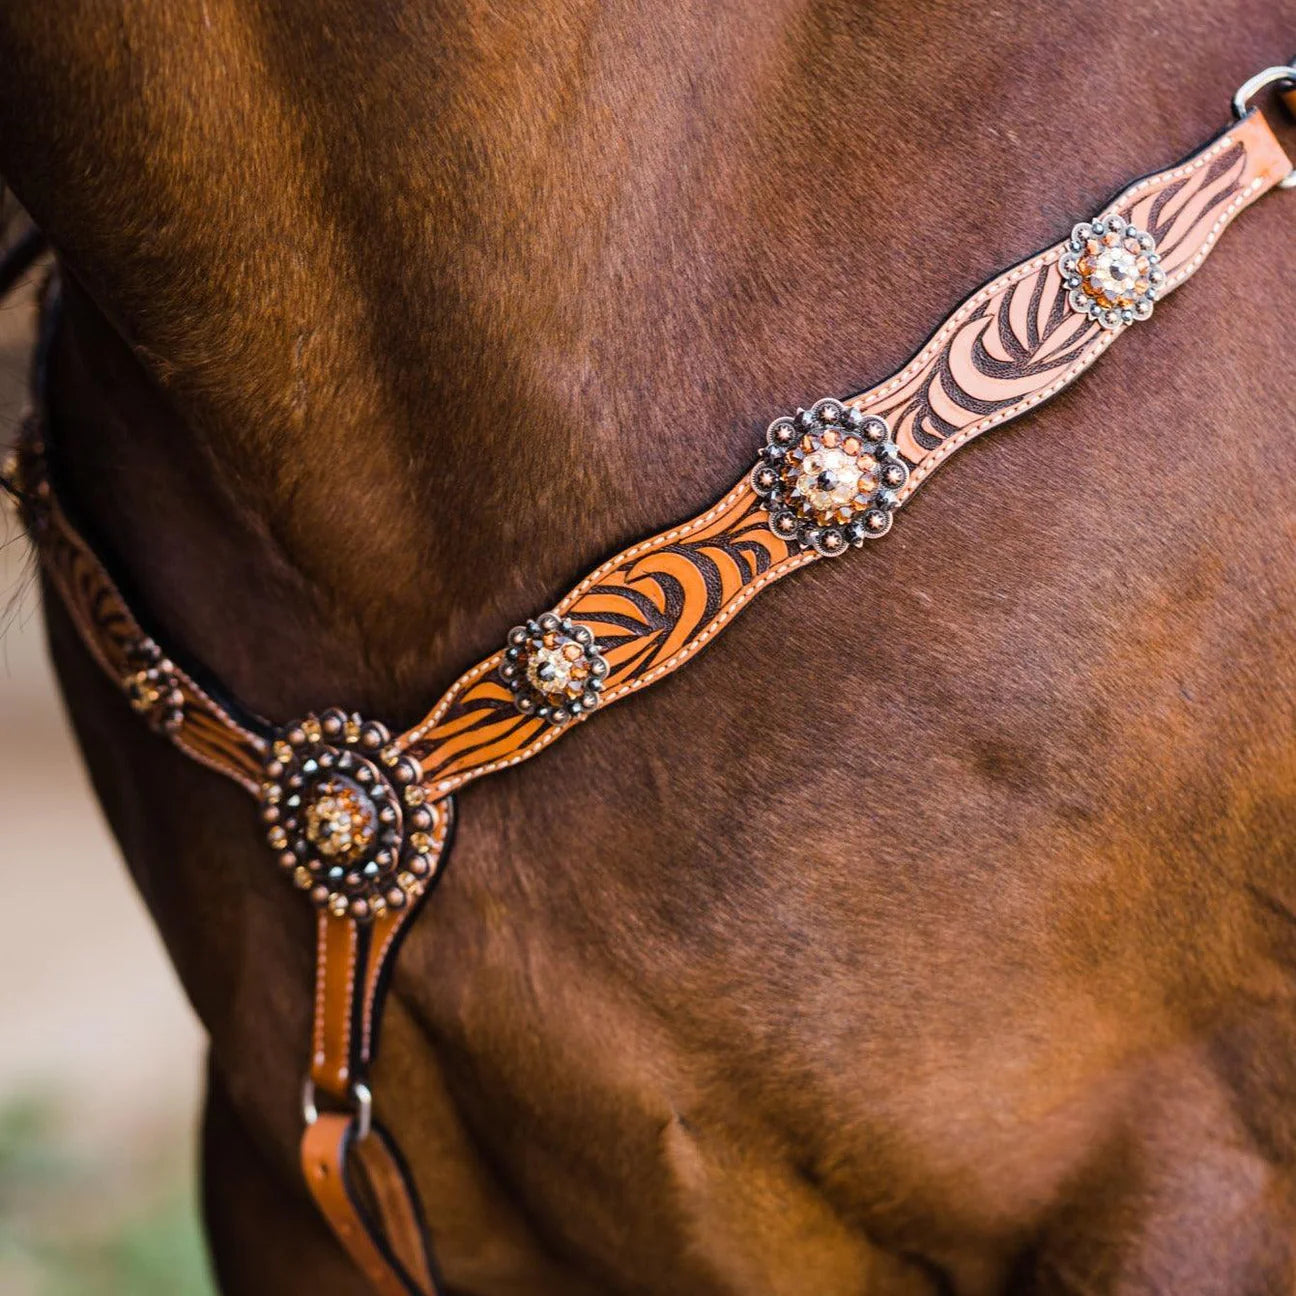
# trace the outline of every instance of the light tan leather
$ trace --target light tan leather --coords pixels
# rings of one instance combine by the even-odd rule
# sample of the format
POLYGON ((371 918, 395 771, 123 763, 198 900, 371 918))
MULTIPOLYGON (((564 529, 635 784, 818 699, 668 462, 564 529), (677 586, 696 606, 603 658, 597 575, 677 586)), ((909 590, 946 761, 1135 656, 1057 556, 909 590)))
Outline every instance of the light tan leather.
MULTIPOLYGON (((988 282, 955 311, 904 370, 851 400, 851 404, 889 420, 900 452, 915 466, 898 496, 904 501, 953 453, 981 433, 1027 412, 1076 380, 1125 330, 1108 331, 1066 306, 1066 292, 1058 264, 1067 246, 1062 241, 988 282)), ((1101 216, 1119 215, 1155 236, 1167 279, 1161 298, 1181 286, 1201 265, 1230 221, 1288 174, 1292 166, 1262 115, 1254 111, 1183 163, 1135 183, 1102 209, 1101 216)))
MULTIPOLYGON (((993 279, 958 308, 903 370, 847 402, 887 418, 900 451, 913 467, 898 495, 902 502, 953 452, 983 431, 1021 415, 1056 394, 1086 370, 1128 326, 1109 331, 1069 307, 1059 264, 1067 243, 1060 242, 993 279)), ((761 499, 745 481, 699 517, 631 547, 601 566, 557 604, 557 610, 592 630, 610 666, 601 708, 677 670, 718 633, 762 587, 819 558, 813 551, 797 551, 769 530, 761 499), (668 601, 663 586, 683 591, 668 601)), ((1291 164, 1264 118, 1254 111, 1183 163, 1133 184, 1102 211, 1121 214, 1156 235, 1170 292, 1196 272, 1232 218, 1290 173, 1291 164)), ((397 740, 396 746, 420 761, 429 795, 443 796, 472 780, 529 758, 581 723, 558 726, 518 713, 497 674, 498 653, 469 670, 448 691, 426 719, 397 740)))

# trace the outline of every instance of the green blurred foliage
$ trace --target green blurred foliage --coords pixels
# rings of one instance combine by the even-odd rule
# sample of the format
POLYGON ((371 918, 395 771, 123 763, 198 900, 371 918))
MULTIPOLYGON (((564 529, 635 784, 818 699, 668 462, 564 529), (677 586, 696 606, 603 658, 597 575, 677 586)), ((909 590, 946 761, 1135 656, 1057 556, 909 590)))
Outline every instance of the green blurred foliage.
POLYGON ((185 1175, 193 1157, 184 1133, 170 1143, 175 1152, 155 1164, 127 1166, 89 1162, 75 1152, 75 1139, 50 1103, 31 1097, 12 1100, 0 1109, 0 1289, 8 1296, 215 1296, 198 1219, 196 1193, 185 1175))

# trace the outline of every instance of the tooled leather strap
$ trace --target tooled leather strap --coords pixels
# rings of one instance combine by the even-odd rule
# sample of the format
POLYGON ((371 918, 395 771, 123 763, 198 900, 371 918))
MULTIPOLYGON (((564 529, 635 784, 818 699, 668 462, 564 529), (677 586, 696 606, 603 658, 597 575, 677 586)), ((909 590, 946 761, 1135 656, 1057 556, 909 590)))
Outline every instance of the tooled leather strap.
POLYGON ((22 496, 24 521, 40 555, 42 567, 94 659, 124 692, 133 710, 190 758, 230 778, 255 795, 260 790, 271 727, 240 713, 236 707, 217 700, 194 676, 171 661, 138 622, 130 606, 92 548, 70 522, 52 491, 38 419, 26 419, 19 441, 16 481, 22 496))
POLYGON ((384 1133, 369 1122, 367 1081, 391 956, 444 862, 456 788, 536 754, 591 713, 663 679, 701 650, 761 589, 791 572, 885 533, 896 511, 947 457, 981 432, 1023 414, 1072 383, 1123 333, 1197 270, 1233 217, 1293 171, 1263 117, 1253 111, 1184 163, 1135 183, 1071 236, 1002 274, 966 299, 902 371, 846 401, 830 400, 772 423, 752 474, 697 517, 627 549, 593 571, 550 611, 514 629, 505 647, 462 675, 419 725, 393 740, 380 725, 332 709, 278 730, 226 701, 197 668, 181 668, 145 633, 104 567, 52 497, 34 424, 19 467, 26 515, 45 568, 89 649, 141 715, 189 756, 235 780, 259 799, 268 839, 287 875, 320 909, 311 1081, 314 1093, 350 1110, 316 1112, 312 1100, 301 1152, 307 1183, 334 1231, 378 1291, 398 1296, 437 1290, 411 1183, 384 1133))
MULTIPOLYGON (((890 525, 890 517, 951 453, 982 432, 1031 410, 1070 384, 1138 319, 1103 318, 1102 300, 1068 284, 1063 265, 1075 252, 1067 239, 996 277, 961 304, 904 370, 837 406, 835 426, 827 426, 810 411, 772 425, 771 433, 845 438, 855 431, 846 417, 852 409, 868 417, 860 430, 878 436, 877 451, 894 446, 902 464, 881 463, 901 480, 875 519, 879 534, 890 525)), ((785 537, 771 528, 771 499, 749 478, 697 518, 626 550, 596 570, 559 602, 550 620, 514 632, 515 661, 532 677, 546 667, 564 670, 546 657, 575 652, 582 628, 598 647, 588 671, 602 671, 597 698, 577 698, 576 719, 654 683, 686 662, 766 585, 831 553, 806 543, 807 531, 785 537)), ((1150 267, 1157 299, 1179 287, 1199 268, 1226 226, 1240 211, 1291 173, 1292 166, 1262 116, 1254 111, 1186 162, 1131 185, 1100 213, 1130 223, 1154 242, 1160 265, 1150 267)), ((452 686, 424 721, 397 740, 400 749, 418 762, 424 783, 437 797, 535 754, 573 728, 564 714, 557 725, 539 713, 543 697, 530 683, 501 678, 510 668, 507 647, 472 668, 452 686)), ((1123 265, 1097 265, 1088 279, 1111 288, 1123 265)), ((843 439, 826 461, 857 474, 860 459, 840 453, 843 439)), ((1109 252, 1101 237, 1096 252, 1084 245, 1078 257, 1097 260, 1109 252)), ((1131 253, 1128 268, 1137 274, 1138 253, 1131 253)))

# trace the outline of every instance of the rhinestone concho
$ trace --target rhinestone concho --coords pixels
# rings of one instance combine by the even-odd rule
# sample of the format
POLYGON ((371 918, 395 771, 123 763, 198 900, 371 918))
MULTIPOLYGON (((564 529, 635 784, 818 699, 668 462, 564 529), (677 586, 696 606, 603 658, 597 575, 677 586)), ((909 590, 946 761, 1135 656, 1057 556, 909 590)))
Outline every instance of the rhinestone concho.
POLYGON ((551 611, 511 629, 498 674, 513 695, 516 708, 524 714, 535 715, 553 724, 562 724, 586 714, 598 705, 609 665, 596 646, 593 634, 587 627, 551 611))
POLYGON ((1153 236, 1116 215, 1076 225, 1060 263, 1070 305, 1108 330, 1149 317, 1166 281, 1153 236))
POLYGON ((296 886, 306 891, 315 905, 336 915, 366 920, 403 908, 424 891, 435 871, 434 836, 442 809, 426 801, 416 761, 391 749, 389 731, 379 723, 331 709, 286 727, 272 744, 260 797, 268 842, 296 886))
POLYGON ((767 430, 765 446, 750 478, 753 489, 767 502, 771 529, 780 537, 826 556, 837 556, 849 547, 887 533, 898 501, 896 491, 906 483, 910 470, 892 441, 887 421, 836 400, 824 399, 793 417, 777 418, 767 430))

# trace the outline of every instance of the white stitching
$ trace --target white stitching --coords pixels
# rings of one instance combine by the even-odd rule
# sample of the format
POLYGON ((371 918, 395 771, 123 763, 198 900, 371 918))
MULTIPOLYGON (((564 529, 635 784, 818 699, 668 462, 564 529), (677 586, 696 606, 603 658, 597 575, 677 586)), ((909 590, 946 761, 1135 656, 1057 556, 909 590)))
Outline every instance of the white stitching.
POLYGON ((317 926, 315 1009, 313 1045, 314 1065, 322 1066, 325 1060, 324 1041, 325 963, 326 955, 328 914, 320 910, 318 915, 317 926))
POLYGON ((900 373, 876 387, 850 398, 846 403, 863 407, 871 405, 903 385, 928 363, 949 337, 970 315, 986 301, 1014 283, 1058 259, 1067 244, 1060 243, 987 284, 951 315, 923 349, 900 373))
POLYGON ((1180 285, 1198 269, 1210 251, 1223 229, 1241 209, 1249 202, 1256 191, 1262 188, 1264 182, 1262 177, 1256 177, 1246 188, 1239 193, 1221 213, 1193 258, 1171 276, 1167 284, 1167 291, 1180 285))
MULTIPOLYGON (((556 605, 558 611, 566 612, 578 598, 605 576, 642 554, 694 533, 731 508, 749 488, 745 480, 738 483, 713 507, 689 522, 638 543, 612 557, 583 580, 556 605)), ((503 653, 497 653, 461 676, 426 718, 398 740, 403 750, 419 741, 435 728, 454 702, 478 679, 498 665, 503 653)))
MULTIPOLYGON (((904 386, 929 363, 976 310, 1009 287, 1058 261, 1067 245, 1065 239, 992 280, 959 307, 901 372, 879 385, 844 402, 865 409, 904 386)), ((1045 388, 953 435, 919 461, 898 496, 901 505, 942 462, 978 434, 1013 418, 1052 397, 1087 369, 1121 332, 1122 328, 1101 333, 1067 371, 1045 388)), ((712 508, 686 524, 642 541, 614 556, 589 575, 556 606, 566 612, 594 584, 643 553, 653 551, 698 530, 732 506, 748 484, 743 480, 712 508)), ((804 564, 797 560, 776 568, 743 590, 696 639, 643 677, 608 691, 604 706, 659 679, 698 651, 750 598, 773 579, 804 564)), ((1109 212, 1125 206, 1147 190, 1190 176, 1239 141, 1232 130, 1190 162, 1146 178, 1127 188, 1102 211, 1109 212)), ((426 720, 399 740, 404 747, 425 737, 472 684, 499 663, 503 653, 497 653, 459 678, 426 720)), ((512 766, 540 751, 565 730, 551 728, 515 755, 439 781, 436 788, 445 793, 480 775, 512 766)), ((1180 285, 1201 263, 1225 225, 1263 182, 1257 178, 1223 211, 1195 256, 1170 279, 1168 289, 1180 285)))
POLYGON ((1025 398, 1013 406, 989 416, 953 435, 916 464, 908 480, 898 493, 899 502, 904 503, 931 472, 952 453, 981 432, 1008 420, 1049 398, 1067 385, 1090 365, 1128 326, 1122 326, 1118 329, 1101 333, 1076 363, 1049 386, 1025 398))
MULTIPOLYGON (((976 293, 947 320, 918 355, 898 374, 877 387, 849 399, 848 403, 862 406, 870 406, 903 385, 929 361, 949 337, 980 305, 1014 283, 1058 259, 1066 247, 1065 240, 993 280, 976 293)), ((1148 187, 1164 184, 1190 174, 1208 162, 1221 151, 1237 143, 1231 132, 1191 163, 1150 177, 1126 190, 1105 209, 1104 213, 1118 209, 1148 187)))
MULTIPOLYGON (((802 551, 783 560, 743 589, 718 614, 708 627, 665 662, 660 664, 644 676, 609 691, 601 705, 592 714, 596 714, 615 701, 653 682, 687 660, 697 652, 762 588, 785 575, 819 559, 820 555, 812 551, 802 551)), ((447 793, 480 776, 513 766, 537 753, 573 726, 567 725, 560 728, 551 726, 529 745, 508 758, 467 770, 437 783, 437 791, 447 793)), ((578 723, 588 719, 586 714, 578 723)))
MULTIPOLYGON (((1100 335, 1075 364, 1054 383, 1020 402, 960 431, 937 447, 916 464, 908 481, 898 494, 901 503, 907 500, 922 482, 951 454, 976 435, 1014 417, 1055 394, 1091 365, 1097 358, 1128 326, 1123 326, 1100 335)), ((1264 183, 1258 176, 1230 202, 1214 223, 1194 257, 1167 281, 1166 292, 1179 286, 1200 266, 1218 238, 1223 229, 1264 183)))
POLYGON ((1165 172, 1160 172, 1145 178, 1127 189, 1104 209, 1104 213, 1114 211, 1143 191, 1154 186, 1161 185, 1189 175, 1195 170, 1199 169, 1224 150, 1237 144, 1235 133, 1239 127, 1234 126, 1211 147, 1190 162, 1165 172))
POLYGON ((612 558, 588 576, 563 599, 558 608, 563 610, 588 589, 609 573, 640 554, 693 533, 727 510, 747 488, 747 482, 743 479, 709 511, 681 526, 638 543, 612 558))
POLYGON ((351 1078, 349 1065, 353 1012, 353 1000, 355 981, 355 971, 358 948, 358 929, 356 923, 348 921, 346 929, 348 937, 347 1000, 347 1008, 341 1053, 343 1060, 338 1072, 338 1079, 345 1083, 351 1078))

